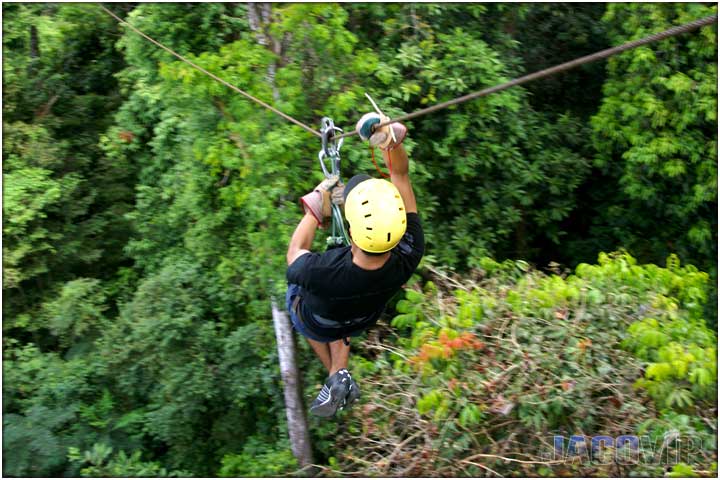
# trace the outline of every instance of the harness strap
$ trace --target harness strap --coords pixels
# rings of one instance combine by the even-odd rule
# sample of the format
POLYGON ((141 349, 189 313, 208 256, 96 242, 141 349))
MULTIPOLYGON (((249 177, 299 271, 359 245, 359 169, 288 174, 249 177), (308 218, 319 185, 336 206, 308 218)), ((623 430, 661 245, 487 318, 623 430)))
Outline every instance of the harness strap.
MULTIPOLYGON (((362 325, 367 323, 369 317, 364 317, 343 321, 336 321, 322 317, 316 314, 313 314, 313 320, 322 327, 327 328, 338 329, 342 333, 351 332, 362 325)), ((296 295, 292 304, 292 309, 302 323, 307 325, 307 323, 303 317, 302 312, 302 308, 300 308, 300 303, 302 299, 300 295, 296 295)), ((349 345, 349 337, 343 336, 344 345, 349 345)))
POLYGON ((338 321, 326 318, 319 315, 313 312, 313 317, 316 323, 324 327, 330 328, 347 327, 353 327, 362 325, 368 321, 368 317, 361 317, 348 320, 338 321))

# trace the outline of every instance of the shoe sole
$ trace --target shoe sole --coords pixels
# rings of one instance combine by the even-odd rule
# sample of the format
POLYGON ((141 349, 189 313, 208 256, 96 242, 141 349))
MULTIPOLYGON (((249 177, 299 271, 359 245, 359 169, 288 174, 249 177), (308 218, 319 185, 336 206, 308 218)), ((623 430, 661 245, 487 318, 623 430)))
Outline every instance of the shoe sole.
POLYGON ((356 384, 353 381, 351 385, 351 390, 345 399, 344 403, 341 408, 348 408, 351 406, 360 398, 361 394, 356 384))
POLYGON ((357 402, 360 396, 358 395, 356 396, 351 397, 353 398, 348 398, 346 402, 346 406, 348 407, 352 405, 357 402))
POLYGON ((346 393, 346 389, 344 384, 335 384, 330 390, 329 398, 323 403, 310 408, 310 412, 316 416, 325 417, 330 417, 335 414, 343 401, 346 393))

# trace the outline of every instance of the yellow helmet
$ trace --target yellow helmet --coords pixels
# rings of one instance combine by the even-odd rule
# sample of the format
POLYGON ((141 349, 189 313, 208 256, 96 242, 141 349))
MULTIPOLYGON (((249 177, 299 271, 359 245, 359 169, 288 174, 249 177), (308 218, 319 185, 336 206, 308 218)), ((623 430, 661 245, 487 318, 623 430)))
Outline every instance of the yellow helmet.
POLYGON ((345 199, 345 215, 350 227, 350 232, 352 239, 358 247, 364 251, 375 253, 387 252, 397 245, 406 231, 406 211, 400 193, 392 183, 385 180, 369 178, 352 186, 354 178, 347 184, 351 189, 345 199))

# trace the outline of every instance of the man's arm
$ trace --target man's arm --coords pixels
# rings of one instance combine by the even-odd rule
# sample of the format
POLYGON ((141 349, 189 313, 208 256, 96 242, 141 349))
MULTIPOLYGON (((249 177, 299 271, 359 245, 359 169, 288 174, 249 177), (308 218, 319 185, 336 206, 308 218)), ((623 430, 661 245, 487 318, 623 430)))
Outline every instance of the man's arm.
POLYGON ((391 173, 390 179, 400 193, 407 213, 417 213, 417 208, 416 201, 409 176, 409 162, 408 157, 403 145, 401 144, 389 151, 383 151, 383 155, 385 162, 391 173))
POLYGON ((337 175, 328 177, 324 180, 311 192, 301 198, 301 203, 305 211, 305 215, 297 227, 291 238, 286 257, 287 264, 290 265, 298 258, 309 251, 314 239, 316 228, 320 227, 325 218, 331 216, 330 191, 340 181, 337 175))
POLYGON ((292 264, 295 260, 304 254, 309 252, 309 250, 313 242, 318 223, 314 216, 307 211, 295 230, 291 238, 286 257, 288 266, 292 264))
POLYGON ((368 112, 359 119, 356 125, 356 130, 362 140, 369 140, 371 146, 377 146, 382 150, 385 163, 390 171, 390 177, 391 181, 400 193, 407 213, 417 213, 416 201, 409 177, 409 163, 407 154, 402 144, 407 132, 407 127, 401 123, 395 122, 377 129, 377 125, 390 119, 379 112, 368 112))

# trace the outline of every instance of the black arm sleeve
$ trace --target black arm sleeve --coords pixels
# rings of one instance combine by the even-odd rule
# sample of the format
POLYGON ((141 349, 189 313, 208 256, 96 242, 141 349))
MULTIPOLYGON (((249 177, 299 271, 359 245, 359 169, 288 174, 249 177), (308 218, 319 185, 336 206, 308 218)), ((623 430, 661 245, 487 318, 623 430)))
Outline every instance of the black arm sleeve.
POLYGON ((399 256, 405 275, 409 278, 415 270, 420 262, 424 253, 425 246, 424 235, 420 219, 418 213, 407 213, 407 228, 405 233, 399 244, 394 250, 399 256))
POLYGON ((317 261, 319 257, 319 254, 311 252, 310 253, 306 253, 297 258, 288 268, 286 272, 286 278, 289 284, 296 284, 307 288, 308 286, 309 278, 308 273, 310 269, 317 261))

